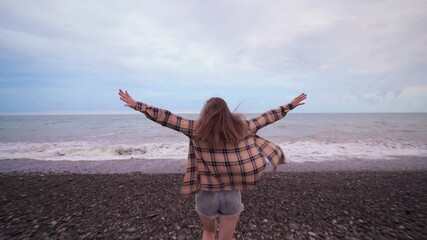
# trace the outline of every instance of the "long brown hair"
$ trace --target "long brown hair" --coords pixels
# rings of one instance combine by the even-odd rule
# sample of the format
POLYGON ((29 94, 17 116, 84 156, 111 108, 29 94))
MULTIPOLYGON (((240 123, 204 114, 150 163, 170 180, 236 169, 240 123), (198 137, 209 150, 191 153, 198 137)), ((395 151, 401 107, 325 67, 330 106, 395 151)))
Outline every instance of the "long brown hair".
POLYGON ((213 147, 229 143, 236 144, 243 140, 248 131, 244 118, 240 115, 231 113, 225 101, 221 98, 216 97, 208 100, 202 110, 199 118, 196 123, 196 128, 195 135, 197 139, 208 143, 208 145, 213 147))

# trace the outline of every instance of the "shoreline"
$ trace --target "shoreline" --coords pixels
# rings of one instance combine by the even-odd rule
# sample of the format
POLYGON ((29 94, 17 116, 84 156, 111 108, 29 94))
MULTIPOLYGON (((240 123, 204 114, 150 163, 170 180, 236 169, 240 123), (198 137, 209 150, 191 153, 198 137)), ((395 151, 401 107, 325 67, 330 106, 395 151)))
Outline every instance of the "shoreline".
MULTIPOLYGON (((158 173, 184 173, 186 168, 186 159, 139 159, 117 160, 106 160, 98 161, 80 160, 76 161, 60 160, 56 161, 48 160, 22 159, 5 159, 0 161, 0 173, 29 173, 33 172, 52 173, 78 173, 101 174, 132 173, 132 172, 149 173, 157 174, 158 173)), ((277 172, 313 172, 368 171, 423 171, 427 170, 427 157, 417 157, 411 156, 403 157, 399 156, 392 159, 375 159, 371 160, 365 159, 357 159, 335 160, 316 162, 289 162, 283 165, 278 165, 277 172)), ((267 172, 272 170, 271 165, 267 164, 267 172)))

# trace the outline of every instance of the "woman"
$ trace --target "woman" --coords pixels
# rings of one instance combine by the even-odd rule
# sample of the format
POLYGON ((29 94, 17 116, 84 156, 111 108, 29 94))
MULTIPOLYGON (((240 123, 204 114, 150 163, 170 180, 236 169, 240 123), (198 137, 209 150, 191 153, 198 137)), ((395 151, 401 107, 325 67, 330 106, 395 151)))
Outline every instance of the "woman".
POLYGON ((181 190, 182 195, 195 194, 196 208, 203 226, 203 239, 215 239, 217 220, 220 226, 219 233, 219 239, 232 239, 243 205, 241 201, 241 190, 254 189, 261 177, 266 164, 265 157, 269 160, 275 169, 278 164, 283 164, 285 159, 282 150, 276 145, 256 135, 258 130, 284 117, 286 113, 303 103, 307 96, 304 92, 290 103, 268 111, 253 119, 245 120, 242 116, 231 113, 225 101, 220 98, 212 98, 207 101, 201 112, 199 119, 195 121, 186 119, 159 108, 154 107, 144 103, 135 101, 127 92, 119 90, 120 99, 125 102, 125 106, 130 107, 145 114, 150 119, 164 126, 180 132, 189 137, 189 150, 187 162, 187 168, 181 190))

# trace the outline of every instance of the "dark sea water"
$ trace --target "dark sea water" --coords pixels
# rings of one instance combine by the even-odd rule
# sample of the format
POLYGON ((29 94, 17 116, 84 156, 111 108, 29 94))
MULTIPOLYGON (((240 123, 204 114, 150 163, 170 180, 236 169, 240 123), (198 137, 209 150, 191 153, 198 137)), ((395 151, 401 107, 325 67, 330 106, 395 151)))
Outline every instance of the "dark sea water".
MULTIPOLYGON (((177 159, 183 159, 187 157, 188 143, 188 138, 184 135, 163 127, 147 119, 141 114, 125 114, 121 115, 37 115, 15 116, 0 116, 0 159, 27 158, 49 160, 103 160, 136 158, 177 159)), ((377 159, 384 159, 399 156, 427 156, 427 113, 326 113, 289 113, 285 118, 260 130, 259 135, 279 144, 283 149, 288 160, 297 162, 335 160, 352 158, 377 159)), ((185 118, 196 119, 197 115, 182 114, 185 118)), ((256 116, 256 114, 248 114, 247 119, 256 116)))

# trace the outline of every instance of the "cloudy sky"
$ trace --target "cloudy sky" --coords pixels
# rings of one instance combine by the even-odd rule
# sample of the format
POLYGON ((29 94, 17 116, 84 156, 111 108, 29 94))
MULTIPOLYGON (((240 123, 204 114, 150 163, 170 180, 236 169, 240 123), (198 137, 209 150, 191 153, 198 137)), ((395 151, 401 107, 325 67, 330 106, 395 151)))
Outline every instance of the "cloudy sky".
POLYGON ((213 96, 223 97, 233 110, 240 102, 239 112, 259 112, 288 102, 302 91, 308 94, 307 103, 298 112, 427 112, 427 1, 408 0, 318 1, 220 1, 104 1, 41 1, 1 0, 0 8, 0 113, 105 112, 129 112, 118 99, 118 88, 126 89, 138 100, 177 112, 198 112, 205 100, 213 96))

